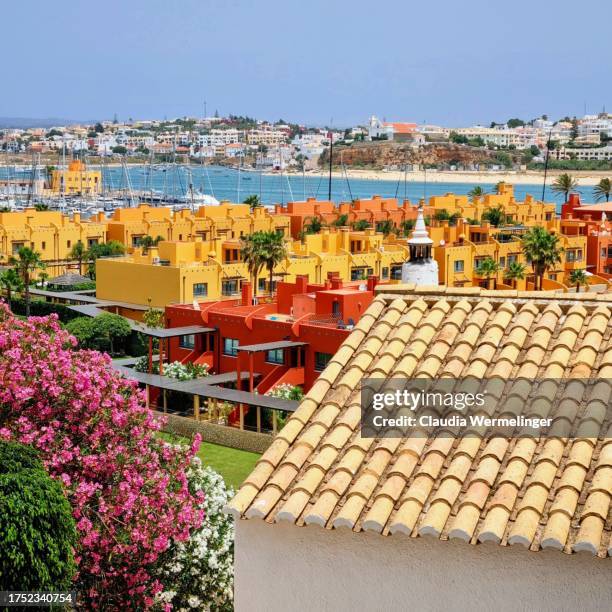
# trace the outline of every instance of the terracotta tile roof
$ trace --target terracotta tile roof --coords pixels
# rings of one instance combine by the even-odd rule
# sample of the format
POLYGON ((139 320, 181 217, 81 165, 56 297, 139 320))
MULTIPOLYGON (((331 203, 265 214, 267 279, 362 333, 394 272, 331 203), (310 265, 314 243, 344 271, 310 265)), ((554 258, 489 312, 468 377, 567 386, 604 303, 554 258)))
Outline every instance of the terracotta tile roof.
MULTIPOLYGON (((608 417, 612 394, 612 294, 558 294, 429 288, 396 285, 384 287, 356 326, 226 509, 234 516, 361 531, 462 540, 474 544, 490 541, 505 545, 522 545, 534 550, 588 551, 600 557, 612 556, 610 512, 612 492, 612 424, 608 417), (467 376, 565 379, 551 434, 545 438, 476 438, 424 437, 365 439, 360 436, 360 381, 366 376, 409 377, 467 376), (580 402, 589 377, 599 380, 591 389, 588 401, 580 402), (577 435, 568 437, 572 424, 577 435)), ((532 412, 547 415, 553 396, 543 392, 529 405, 532 412)), ((519 392, 506 407, 520 414, 525 404, 519 392)))

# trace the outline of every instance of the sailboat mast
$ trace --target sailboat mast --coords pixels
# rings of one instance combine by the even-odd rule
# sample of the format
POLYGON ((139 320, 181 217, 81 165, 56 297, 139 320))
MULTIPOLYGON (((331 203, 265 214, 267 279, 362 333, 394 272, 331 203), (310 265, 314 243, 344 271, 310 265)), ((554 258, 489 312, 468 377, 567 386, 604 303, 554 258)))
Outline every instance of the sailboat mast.
POLYGON ((329 134, 330 144, 329 167, 328 190, 328 200, 331 201, 332 185, 332 170, 333 148, 333 134, 330 128, 329 134))

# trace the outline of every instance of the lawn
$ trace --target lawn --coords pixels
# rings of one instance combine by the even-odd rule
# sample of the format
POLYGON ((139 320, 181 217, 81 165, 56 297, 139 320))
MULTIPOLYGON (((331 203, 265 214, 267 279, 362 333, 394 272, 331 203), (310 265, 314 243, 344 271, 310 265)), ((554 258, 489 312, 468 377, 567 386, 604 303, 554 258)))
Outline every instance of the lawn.
MULTIPOLYGON (((254 467, 256 462, 260 456, 259 454, 227 447, 205 442, 202 442, 198 454, 204 465, 208 465, 218 472, 222 475, 227 485, 236 489, 251 471, 254 467)), ((183 437, 162 432, 160 435, 166 440, 174 442, 181 442, 188 444, 189 440, 183 437)))

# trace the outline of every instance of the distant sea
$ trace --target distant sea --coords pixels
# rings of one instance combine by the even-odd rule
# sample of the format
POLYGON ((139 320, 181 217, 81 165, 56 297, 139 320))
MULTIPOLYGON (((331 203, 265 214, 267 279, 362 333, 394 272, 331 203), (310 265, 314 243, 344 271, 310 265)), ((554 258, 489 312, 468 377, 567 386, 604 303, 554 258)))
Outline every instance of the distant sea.
MULTIPOLYGON (((239 172, 233 169, 215 166, 176 166, 159 164, 154 166, 127 166, 127 169, 117 166, 103 168, 103 182, 107 190, 151 190, 171 195, 184 195, 191 183, 197 191, 212 195, 218 199, 241 203, 247 195, 258 194, 264 204, 284 203, 310 197, 328 199, 328 176, 324 174, 308 174, 304 177, 296 174, 266 174, 258 172, 239 172)), ((337 202, 379 195, 383 197, 397 197, 400 201, 405 198, 415 203, 421 198, 448 193, 467 194, 474 186, 479 185, 488 192, 494 192, 495 183, 431 183, 390 180, 348 179, 334 176, 332 180, 332 200, 337 202)), ((522 201, 528 193, 539 199, 542 195, 542 184, 529 184, 515 183, 514 189, 517 200, 522 201)), ((562 202, 562 196, 553 192, 548 185, 545 192, 545 201, 556 202, 559 210, 562 202)), ((588 203, 593 202, 593 187, 586 186, 578 188, 583 202, 588 203)), ((0 178, 14 177, 12 168, 0 167, 0 178)), ((16 176, 27 177, 28 173, 21 173, 16 176)))

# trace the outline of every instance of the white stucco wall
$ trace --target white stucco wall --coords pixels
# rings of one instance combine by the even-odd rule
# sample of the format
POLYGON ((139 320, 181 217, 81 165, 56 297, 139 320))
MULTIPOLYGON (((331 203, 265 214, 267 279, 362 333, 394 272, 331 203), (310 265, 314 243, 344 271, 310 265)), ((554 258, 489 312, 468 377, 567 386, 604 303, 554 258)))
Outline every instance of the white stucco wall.
POLYGON ((455 541, 444 542, 431 538, 409 538, 398 534, 386 537, 368 533, 355 533, 344 530, 324 530, 315 526, 301 527, 285 524, 270 525, 259 520, 237 521, 235 565, 235 600, 237 612, 322 611, 469 610, 541 610, 577 612, 612 609, 612 559, 595 559, 584 553, 568 555, 554 551, 529 552, 522 548, 486 544, 475 546, 455 541))
POLYGON ((438 285, 439 280, 438 269, 438 264, 436 260, 432 259, 421 263, 414 263, 408 262, 403 264, 402 267, 401 282, 407 284, 414 283, 417 285, 425 285, 429 286, 434 285, 438 285))

